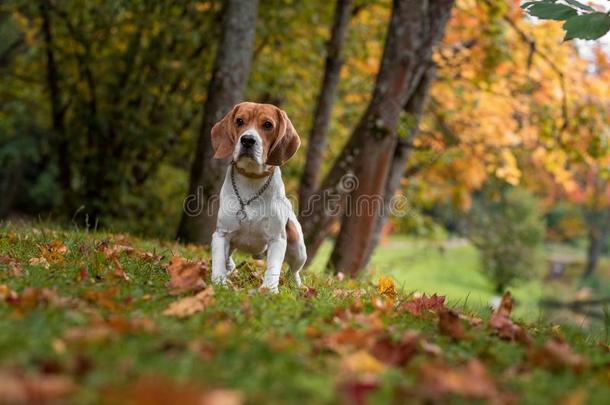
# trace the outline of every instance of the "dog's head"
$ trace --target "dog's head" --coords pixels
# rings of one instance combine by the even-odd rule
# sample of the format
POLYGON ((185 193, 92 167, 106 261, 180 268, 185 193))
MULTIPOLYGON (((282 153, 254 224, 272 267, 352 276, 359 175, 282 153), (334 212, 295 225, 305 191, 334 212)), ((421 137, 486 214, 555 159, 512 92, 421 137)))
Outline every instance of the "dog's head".
POLYGON ((261 167, 265 165, 281 166, 295 154, 300 145, 300 139, 291 122, 284 111, 273 105, 248 102, 239 103, 217 123, 211 131, 212 143, 215 153, 214 158, 221 159, 232 155, 234 161, 261 167))

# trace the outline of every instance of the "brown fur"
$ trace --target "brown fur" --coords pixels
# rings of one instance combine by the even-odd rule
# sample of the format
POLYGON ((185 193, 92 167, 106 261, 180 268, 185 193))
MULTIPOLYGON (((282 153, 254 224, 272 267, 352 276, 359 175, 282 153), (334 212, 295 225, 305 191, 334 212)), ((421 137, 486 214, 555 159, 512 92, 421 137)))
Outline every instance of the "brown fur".
POLYGON ((273 105, 245 102, 237 105, 218 122, 212 129, 212 144, 215 151, 214 158, 225 158, 230 156, 241 133, 250 127, 254 126, 263 140, 263 157, 268 165, 280 166, 296 153, 300 145, 300 139, 292 124, 284 111, 273 105), (262 127, 267 120, 274 126, 269 129, 262 127), (242 126, 237 126, 236 119, 242 119, 244 123, 242 126))
POLYGON ((287 239, 288 243, 292 243, 298 241, 300 237, 295 224, 289 220, 286 225, 286 227, 287 239))

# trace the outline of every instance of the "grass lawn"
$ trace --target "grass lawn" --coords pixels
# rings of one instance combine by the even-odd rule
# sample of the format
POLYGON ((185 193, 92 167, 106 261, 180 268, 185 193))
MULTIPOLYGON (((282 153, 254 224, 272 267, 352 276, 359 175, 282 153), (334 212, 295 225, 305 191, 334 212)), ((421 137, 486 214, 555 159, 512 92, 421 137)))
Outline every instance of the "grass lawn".
MULTIPOLYGON (((369 272, 374 280, 381 275, 391 275, 404 291, 445 295, 452 305, 466 305, 472 310, 485 311, 489 306, 492 299, 496 295, 492 284, 480 270, 477 251, 472 245, 458 241, 443 248, 439 243, 397 236, 392 237, 378 248, 371 261, 369 272)), ((539 278, 533 280, 519 283, 511 290, 518 304, 515 309, 515 315, 529 321, 536 321, 541 315, 537 304, 544 292, 539 278)), ((314 272, 320 272, 328 259, 331 248, 330 242, 324 246, 312 266, 314 272)))
POLYGON ((287 281, 276 296, 257 291, 263 269, 252 259, 240 264, 229 288, 208 288, 197 279, 188 285, 194 289, 176 294, 167 285, 172 266, 200 271, 204 282, 209 282, 207 252, 201 248, 116 235, 52 229, 5 226, 0 229, 0 371, 0 402, 134 403, 279 404, 300 403, 427 403, 518 402, 528 404, 569 402, 600 404, 610 402, 610 356, 607 336, 587 334, 576 328, 548 325, 533 319, 515 324, 504 315, 496 315, 501 323, 489 323, 489 312, 477 308, 489 298, 486 281, 475 272, 476 258, 469 247, 444 252, 453 256, 456 266, 441 266, 436 252, 409 260, 409 249, 416 256, 421 249, 389 244, 383 247, 388 256, 374 258, 375 284, 365 278, 341 281, 312 271, 304 276, 310 290, 300 291, 287 281), (413 290, 446 293, 449 308, 439 302, 426 301, 409 295, 413 290), (376 280, 380 272, 388 272, 396 278, 396 288, 390 279, 376 280), (457 262, 474 266, 468 275, 462 275, 457 262), (462 295, 471 292, 467 304, 462 295))

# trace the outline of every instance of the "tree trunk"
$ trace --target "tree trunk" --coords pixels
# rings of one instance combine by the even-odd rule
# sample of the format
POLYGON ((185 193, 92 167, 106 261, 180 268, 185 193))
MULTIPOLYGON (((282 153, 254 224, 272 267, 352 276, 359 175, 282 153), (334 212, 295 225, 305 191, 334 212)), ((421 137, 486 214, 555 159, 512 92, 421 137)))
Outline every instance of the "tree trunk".
POLYGON ((64 207, 68 213, 73 209, 71 196, 72 194, 72 176, 70 164, 71 159, 70 154, 69 143, 66 138, 65 127, 65 109, 62 104, 60 87, 59 86, 59 74, 54 52, 54 40, 51 21, 49 0, 41 0, 39 4, 39 9, 42 20, 42 31, 45 44, 46 68, 46 78, 51 108, 54 144, 58 158, 59 175, 63 193, 63 199, 64 207))
POLYGON ((401 109, 413 94, 425 72, 428 68, 433 46, 441 37, 453 4, 453 0, 395 0, 383 57, 372 100, 357 127, 324 181, 321 189, 311 197, 314 207, 308 207, 307 220, 303 220, 309 257, 313 258, 328 232, 329 226, 339 218, 343 218, 339 247, 335 249, 331 263, 337 270, 354 274, 361 268, 369 254, 368 249, 376 223, 375 218, 381 212, 388 174, 391 168, 397 143, 396 129, 401 109))
POLYGON ((452 0, 424 1, 395 0, 381 67, 372 101, 366 118, 370 124, 364 131, 360 133, 362 148, 366 153, 356 163, 354 170, 355 178, 359 181, 357 187, 351 192, 346 211, 342 219, 341 229, 329 262, 329 268, 352 275, 357 274, 364 266, 369 256, 371 244, 374 238, 376 225, 384 214, 384 200, 386 195, 391 199, 400 180, 407 156, 395 156, 395 152, 403 149, 398 143, 397 126, 401 109, 414 94, 428 67, 434 45, 441 39, 452 5, 452 0), (395 157, 401 165, 400 175, 389 176, 395 157), (391 182, 392 190, 386 190, 391 182))
POLYGON ((241 101, 250 69, 255 34, 258 0, 227 0, 224 5, 221 37, 218 47, 213 72, 206 99, 202 124, 191 170, 189 190, 177 236, 181 241, 209 244, 216 225, 218 206, 218 193, 229 161, 214 160, 210 134, 213 126, 219 120, 236 104, 241 101))
POLYGON ((323 81, 318 98, 312 126, 309 137, 306 161, 299 191, 299 210, 305 210, 309 198, 317 186, 323 155, 326 145, 326 136, 331 118, 332 109, 336 96, 336 92, 340 77, 340 71, 343 64, 341 56, 346 33, 353 7, 353 0, 337 0, 331 36, 327 44, 327 51, 323 81))
MULTIPOLYGON (((420 80, 415 91, 406 103, 404 111, 412 118, 412 125, 407 130, 407 135, 399 138, 395 147, 394 154, 383 197, 384 209, 380 216, 376 218, 375 228, 364 259, 363 268, 367 265, 374 250, 378 244, 384 227, 391 210, 395 208, 404 211, 408 211, 410 207, 397 206, 393 208, 393 199, 402 179, 405 177, 405 168, 410 155, 412 141, 419 129, 419 125, 428 97, 427 97, 431 82, 434 80, 436 69, 430 60, 429 66, 424 75, 420 80)), ((404 212, 403 215, 408 215, 408 212, 404 212)))
MULTIPOLYGON (((587 254, 587 259, 585 271, 583 274, 583 278, 588 278, 594 275, 596 272, 604 247, 608 241, 610 230, 607 225, 600 227, 592 226, 589 232, 589 244, 587 254)), ((608 221, 604 221, 605 224, 608 221)))

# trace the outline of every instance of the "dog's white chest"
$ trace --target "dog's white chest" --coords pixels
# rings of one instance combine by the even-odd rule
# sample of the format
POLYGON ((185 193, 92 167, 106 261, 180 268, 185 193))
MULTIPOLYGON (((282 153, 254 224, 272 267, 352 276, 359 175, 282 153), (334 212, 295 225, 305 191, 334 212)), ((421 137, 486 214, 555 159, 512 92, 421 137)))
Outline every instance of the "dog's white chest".
POLYGON ((246 218, 239 220, 238 218, 238 226, 235 230, 231 232, 229 236, 231 247, 248 253, 255 254, 263 253, 266 250, 268 241, 270 238, 270 224, 269 218, 251 215, 252 211, 247 209, 250 207, 246 207, 246 218))

